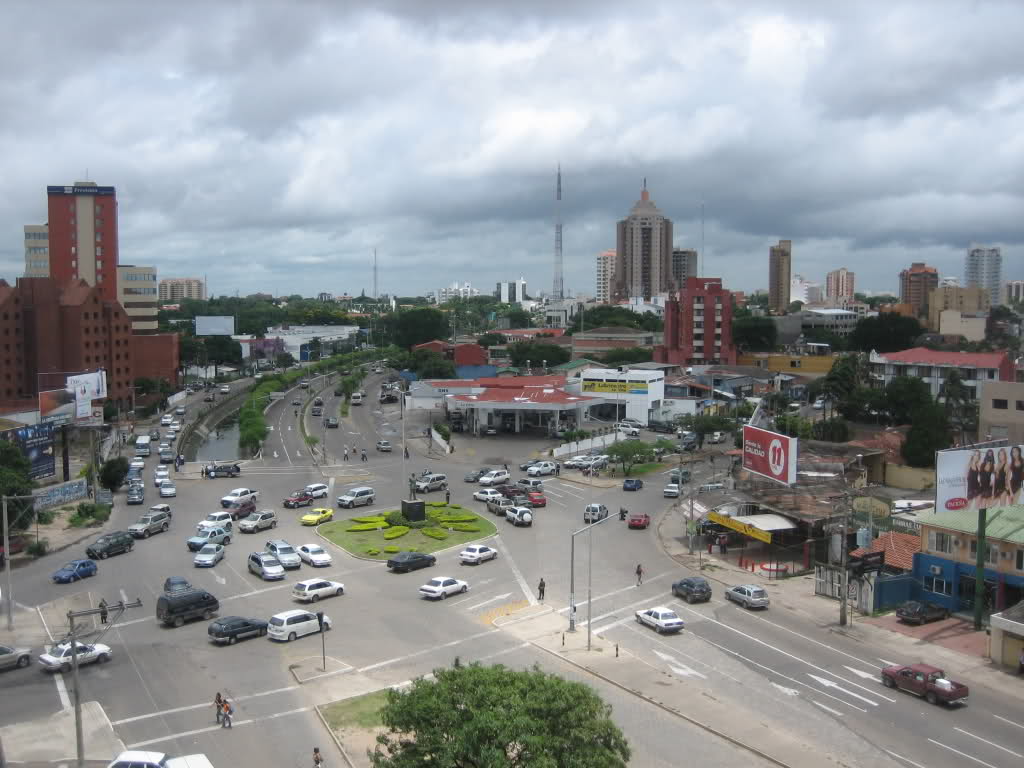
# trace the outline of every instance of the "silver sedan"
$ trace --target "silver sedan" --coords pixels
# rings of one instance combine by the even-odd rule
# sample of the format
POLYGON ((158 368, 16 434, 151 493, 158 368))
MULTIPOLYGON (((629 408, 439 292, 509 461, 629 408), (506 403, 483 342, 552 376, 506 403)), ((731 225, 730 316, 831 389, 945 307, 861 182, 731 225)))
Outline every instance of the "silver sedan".
POLYGON ((194 565, 197 567, 213 567, 224 558, 225 551, 225 547, 221 544, 212 543, 204 545, 200 551, 194 556, 194 565))

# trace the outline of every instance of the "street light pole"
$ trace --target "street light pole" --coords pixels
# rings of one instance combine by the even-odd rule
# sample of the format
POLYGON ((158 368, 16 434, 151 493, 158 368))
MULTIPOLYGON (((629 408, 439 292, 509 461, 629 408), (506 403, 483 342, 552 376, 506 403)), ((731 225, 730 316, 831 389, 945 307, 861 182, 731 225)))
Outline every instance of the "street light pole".
MULTIPOLYGON (((575 537, 611 519, 610 514, 604 518, 589 524, 571 534, 570 570, 569 623, 569 632, 576 632, 575 574, 575 537)), ((590 561, 588 557, 588 651, 590 647, 590 621, 592 609, 592 595, 590 583, 591 574, 590 569, 590 561)), ((589 551, 592 555, 592 541, 589 551)))
POLYGON ((2 497, 0 504, 2 509, 4 566, 6 581, 6 607, 7 631, 13 631, 14 627, 13 612, 14 601, 13 596, 11 558, 9 531, 8 506, 9 500, 24 501, 33 501, 36 497, 29 495, 11 495, 2 497))

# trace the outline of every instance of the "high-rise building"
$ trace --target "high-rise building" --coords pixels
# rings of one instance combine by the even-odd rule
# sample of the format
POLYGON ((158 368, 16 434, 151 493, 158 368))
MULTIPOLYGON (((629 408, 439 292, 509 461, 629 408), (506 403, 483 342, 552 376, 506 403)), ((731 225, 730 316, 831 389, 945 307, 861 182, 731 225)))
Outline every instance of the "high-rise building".
POLYGON ((152 267, 129 265, 117 265, 117 299, 130 319, 134 333, 155 333, 158 328, 158 293, 156 269, 152 267))
POLYGON ((158 289, 159 301, 163 303, 177 303, 184 299, 203 300, 207 299, 205 282, 197 278, 164 278, 159 281, 158 289))
POLYGON ((49 276, 61 284, 77 279, 85 280, 86 284, 98 286, 105 301, 117 301, 118 223, 116 192, 113 186, 99 186, 93 181, 79 181, 70 186, 47 186, 48 210, 49 276))
POLYGON ((652 297, 672 290, 671 263, 673 232, 672 221, 664 216, 650 199, 645 178, 640 200, 636 202, 627 218, 618 222, 615 271, 610 299, 617 301, 640 297, 649 302, 652 297))
POLYGON ((496 294, 500 302, 508 304, 518 304, 526 299, 526 280, 521 276, 518 280, 498 283, 496 294))
POLYGON ((1001 300, 1002 275, 1001 270, 1002 260, 1000 248, 972 245, 968 250, 965 263, 965 282, 968 287, 978 286, 988 290, 991 302, 997 305, 1001 300))
POLYGON ((674 248, 672 252, 671 261, 671 272, 673 283, 677 290, 684 286, 689 278, 698 276, 698 251, 691 249, 674 248))
POLYGON ((828 272, 826 276, 825 295, 826 299, 835 299, 844 298, 853 299, 855 292, 855 273, 844 267, 828 272))
POLYGON ((50 273, 49 254, 49 239, 48 226, 44 225, 24 225, 25 277, 48 277, 50 273))
POLYGON ((790 303, 798 301, 804 304, 816 304, 822 302, 822 285, 806 280, 802 275, 796 274, 790 282, 790 303))
POLYGON ((693 365, 712 364, 736 364, 736 351, 731 334, 732 312, 732 298, 730 292, 724 289, 720 278, 708 278, 690 277, 681 288, 678 298, 673 297, 666 301, 665 310, 664 344, 654 348, 654 361, 662 363, 693 365))
POLYGON ((1005 283, 1003 293, 1003 303, 1008 305, 1014 303, 1024 303, 1024 280, 1015 280, 1005 283))
POLYGON ((940 329, 941 312, 948 310, 955 310, 965 315, 981 313, 987 313, 991 308, 991 303, 987 289, 980 287, 963 287, 947 285, 940 285, 929 292, 927 308, 929 330, 938 333, 940 329))
POLYGON ((785 314, 790 303, 792 240, 780 240, 778 244, 770 247, 769 254, 769 311, 776 314, 785 314))
POLYGON ((938 286, 939 277, 936 269, 921 262, 915 262, 908 268, 901 271, 900 276, 900 303, 909 305, 914 317, 919 317, 926 314, 929 294, 938 286))
POLYGON ((602 252, 596 258, 596 288, 595 297, 598 303, 609 304, 615 271, 616 250, 609 249, 602 252))
POLYGON ((453 298, 468 298, 480 295, 480 291, 472 287, 470 282, 467 281, 460 285, 457 280, 449 286, 436 290, 434 293, 436 303, 440 304, 444 303, 453 298))

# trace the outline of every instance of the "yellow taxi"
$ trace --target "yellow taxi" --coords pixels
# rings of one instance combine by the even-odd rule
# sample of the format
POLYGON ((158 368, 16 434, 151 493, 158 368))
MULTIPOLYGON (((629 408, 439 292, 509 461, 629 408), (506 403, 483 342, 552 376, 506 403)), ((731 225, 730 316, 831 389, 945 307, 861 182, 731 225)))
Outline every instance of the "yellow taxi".
POLYGON ((333 519, 334 510, 329 508, 314 508, 308 513, 302 516, 300 519, 301 524, 312 526, 327 522, 333 519))

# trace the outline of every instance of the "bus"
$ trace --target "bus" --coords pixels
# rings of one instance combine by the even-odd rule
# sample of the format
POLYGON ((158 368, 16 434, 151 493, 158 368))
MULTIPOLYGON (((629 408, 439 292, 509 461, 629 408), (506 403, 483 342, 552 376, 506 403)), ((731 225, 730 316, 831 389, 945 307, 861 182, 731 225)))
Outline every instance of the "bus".
POLYGON ((151 438, 147 435, 136 437, 135 448, 135 457, 147 457, 151 455, 151 438))

